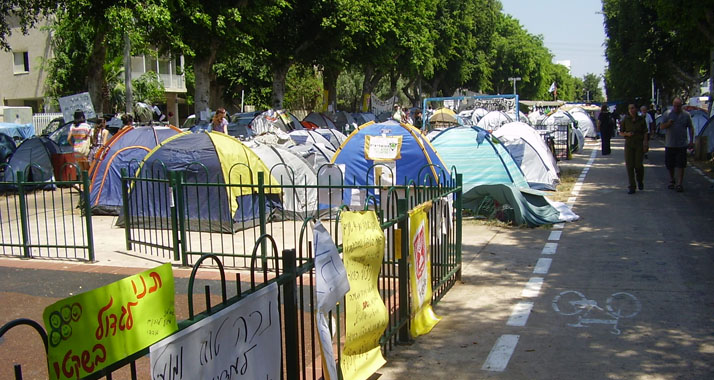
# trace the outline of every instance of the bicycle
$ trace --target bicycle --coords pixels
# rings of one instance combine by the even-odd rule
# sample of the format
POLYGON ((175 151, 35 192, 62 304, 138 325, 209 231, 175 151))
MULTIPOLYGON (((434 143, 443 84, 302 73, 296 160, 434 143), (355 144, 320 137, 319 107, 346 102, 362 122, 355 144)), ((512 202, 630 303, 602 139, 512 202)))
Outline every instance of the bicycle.
POLYGON ((575 327, 588 327, 589 324, 608 324, 613 326, 611 333, 618 335, 622 332, 617 328, 620 319, 633 317, 641 311, 641 303, 636 297, 629 293, 623 292, 618 292, 614 293, 607 298, 604 309, 598 305, 597 301, 586 298, 582 293, 574 290, 566 290, 555 296, 552 302, 552 307, 556 313, 567 316, 579 315, 577 323, 568 323, 568 326, 575 327), (607 319, 587 318, 594 310, 601 311, 608 315, 611 319, 607 319))

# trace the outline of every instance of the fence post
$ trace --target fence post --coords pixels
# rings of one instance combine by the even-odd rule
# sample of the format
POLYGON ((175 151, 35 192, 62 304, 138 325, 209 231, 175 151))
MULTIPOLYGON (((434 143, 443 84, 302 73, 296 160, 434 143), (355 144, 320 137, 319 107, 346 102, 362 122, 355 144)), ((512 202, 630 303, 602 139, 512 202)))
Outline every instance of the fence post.
POLYGON ((286 380, 299 379, 299 350, 298 343, 297 304, 296 261, 296 249, 282 250, 282 261, 284 276, 286 276, 286 280, 283 284, 283 289, 285 328, 285 336, 286 380))
POLYGON ((20 219, 22 239, 22 244, 23 256, 26 258, 30 258, 31 254, 29 244, 30 244, 29 237, 27 210, 24 185, 25 181, 24 172, 22 171, 18 171, 16 177, 18 189, 18 197, 20 212, 20 219))
POLYGON ((178 221, 178 235, 180 250, 179 254, 180 254, 183 266, 188 266, 188 260, 186 242, 185 213, 184 180, 183 182, 184 171, 176 172, 175 182, 176 190, 175 194, 176 214, 178 221))
POLYGON ((456 173, 456 184, 458 188, 455 201, 456 225, 456 240, 455 244, 456 250, 456 263, 459 268, 456 274, 456 280, 461 281, 462 272, 461 268, 462 260, 462 220, 463 194, 463 173, 456 173))
POLYGON ((566 145, 567 147, 566 151, 567 153, 567 160, 571 160, 572 159, 572 155, 570 138, 572 133, 570 124, 568 124, 567 129, 566 139, 567 143, 566 145))
POLYGON ((85 222, 87 233, 87 243, 88 257, 89 261, 94 262, 95 258, 93 236, 92 213, 91 209, 89 189, 90 185, 88 171, 84 170, 81 173, 83 191, 80 194, 82 200, 83 206, 83 210, 85 218, 85 222))
MULTIPOLYGON (((267 218, 265 210, 266 208, 266 202, 264 178, 264 172, 261 171, 257 173, 258 181, 258 193, 259 201, 258 199, 259 215, 259 224, 260 236, 264 236, 267 232, 266 231, 267 218)), ((267 250, 264 242, 261 240, 261 257, 264 263, 266 259, 267 254, 267 250)))
POLYGON ((398 334, 398 340, 403 343, 410 342, 409 327, 409 312, 410 308, 409 297, 409 273, 408 269, 409 247, 409 232, 408 203, 407 199, 401 198, 397 200, 398 227, 401 232, 401 246, 400 248, 401 256, 398 260, 399 312, 398 312, 400 328, 398 334))
POLYGON ((121 180, 122 198, 123 205, 122 205, 124 217, 125 241, 127 250, 132 250, 130 226, 131 222, 128 191, 129 189, 128 170, 124 167, 120 169, 121 176, 120 177, 121 180))
MULTIPOLYGON (((176 201, 178 199, 177 190, 179 180, 179 176, 177 172, 168 172, 170 204, 169 216, 171 225, 172 247, 174 261, 177 261, 181 259, 179 248, 179 242, 178 219, 176 201)), ((182 263, 185 267, 186 262, 182 260, 182 263)))

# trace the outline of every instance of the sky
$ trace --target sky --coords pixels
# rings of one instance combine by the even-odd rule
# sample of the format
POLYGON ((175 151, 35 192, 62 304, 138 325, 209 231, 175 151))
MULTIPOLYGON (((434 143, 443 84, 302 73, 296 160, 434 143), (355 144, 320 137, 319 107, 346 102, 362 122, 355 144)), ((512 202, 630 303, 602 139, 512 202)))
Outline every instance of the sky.
POLYGON ((604 55, 605 30, 604 30, 601 0, 501 0, 503 7, 503 12, 512 16, 532 35, 543 35, 545 47, 549 49, 554 56, 554 60, 571 60, 571 75, 581 78, 586 74, 592 73, 602 77, 606 63, 604 55))

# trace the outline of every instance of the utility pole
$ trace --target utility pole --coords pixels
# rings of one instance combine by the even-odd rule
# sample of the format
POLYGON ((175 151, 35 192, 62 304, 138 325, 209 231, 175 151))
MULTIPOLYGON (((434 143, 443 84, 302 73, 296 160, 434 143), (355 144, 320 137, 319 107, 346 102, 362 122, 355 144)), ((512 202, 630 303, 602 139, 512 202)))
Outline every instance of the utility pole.
POLYGON ((522 79, 521 77, 509 77, 508 79, 509 81, 513 81, 513 94, 516 95, 517 93, 516 83, 522 79))
POLYGON ((129 36, 126 31, 124 34, 124 59, 125 99, 126 107, 125 109, 127 114, 131 114, 133 111, 133 97, 131 80, 132 80, 131 70, 132 70, 130 51, 131 46, 129 36))

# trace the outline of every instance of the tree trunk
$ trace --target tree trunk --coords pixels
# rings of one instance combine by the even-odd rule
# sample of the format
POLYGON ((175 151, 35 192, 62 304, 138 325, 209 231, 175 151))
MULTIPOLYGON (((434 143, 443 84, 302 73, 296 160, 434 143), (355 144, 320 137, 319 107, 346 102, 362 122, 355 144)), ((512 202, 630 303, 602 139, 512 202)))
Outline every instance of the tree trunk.
POLYGON ((125 92, 125 110, 127 114, 131 114, 133 111, 133 99, 132 78, 131 57, 130 53, 131 47, 129 36, 127 32, 125 32, 124 37, 124 70, 125 92))
POLYGON ((285 82, 289 68, 292 65, 289 63, 285 63, 273 68, 272 98, 272 105, 274 109, 283 109, 283 105, 285 92, 285 82))
POLYGON ((362 112, 369 112, 369 97, 372 93, 377 84, 384 74, 379 72, 375 70, 373 66, 369 65, 365 67, 365 75, 363 83, 362 98, 361 96, 362 106, 362 112))
POLYGON ((337 81, 339 74, 339 70, 326 68, 323 72, 323 86, 328 93, 328 100, 327 98, 328 109, 327 111, 334 114, 337 110, 337 98, 336 93, 337 85, 337 81))
POLYGON ((197 120, 199 120, 201 111, 209 110, 211 97, 210 95, 212 66, 215 61, 218 49, 218 43, 212 41, 208 47, 204 54, 198 53, 194 59, 195 83, 194 110, 197 120))
POLYGON ((92 49, 88 64, 87 81, 87 88, 91 98, 95 112, 98 116, 102 114, 104 110, 104 66, 106 55, 106 46, 104 42, 105 33, 103 28, 98 28, 94 37, 92 49))

